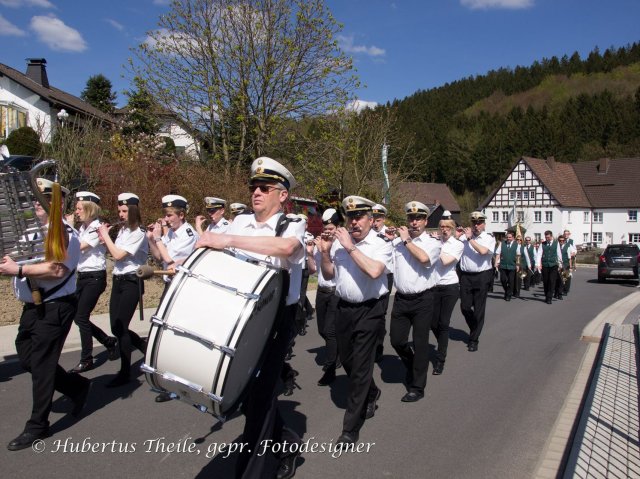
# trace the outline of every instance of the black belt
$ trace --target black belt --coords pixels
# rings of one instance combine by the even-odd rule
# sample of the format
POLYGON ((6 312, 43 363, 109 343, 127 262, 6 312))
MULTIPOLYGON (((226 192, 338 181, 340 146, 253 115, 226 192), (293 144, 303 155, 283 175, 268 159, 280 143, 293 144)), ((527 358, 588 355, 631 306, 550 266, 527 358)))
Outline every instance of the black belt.
POLYGON ((383 297, 379 298, 374 298, 359 302, 351 302, 344 299, 340 298, 339 303, 339 305, 348 306, 364 306, 368 307, 372 306, 377 302, 383 297))
POLYGON ((407 300, 411 300, 416 299, 424 295, 427 290, 417 293, 406 294, 396 291, 396 296, 402 299, 407 300))
MULTIPOLYGON (((65 296, 59 297, 42 303, 42 306, 53 304, 58 304, 62 303, 71 304, 76 304, 77 300, 75 294, 71 294, 65 296)), ((34 303, 24 303, 24 309, 27 310, 35 309, 39 306, 34 303)))
POLYGON ((335 294, 335 287, 319 287, 317 288, 318 292, 333 294, 334 292, 335 294))
POLYGON ((442 285, 437 285, 433 287, 433 290, 436 291, 445 291, 449 289, 459 288, 459 283, 452 283, 454 284, 442 285))
POLYGON ((119 274, 121 275, 115 274, 113 276, 113 280, 116 281, 120 281, 125 280, 130 281, 135 280, 137 281, 139 279, 136 273, 129 273, 125 274, 119 274))
POLYGON ((461 271, 462 274, 473 275, 482 274, 480 273, 485 273, 488 271, 493 271, 493 268, 484 270, 480 271, 474 272, 469 272, 462 270, 461 271))
POLYGON ((78 272, 78 277, 79 279, 86 278, 97 278, 106 277, 106 270, 102 270, 98 271, 78 272))

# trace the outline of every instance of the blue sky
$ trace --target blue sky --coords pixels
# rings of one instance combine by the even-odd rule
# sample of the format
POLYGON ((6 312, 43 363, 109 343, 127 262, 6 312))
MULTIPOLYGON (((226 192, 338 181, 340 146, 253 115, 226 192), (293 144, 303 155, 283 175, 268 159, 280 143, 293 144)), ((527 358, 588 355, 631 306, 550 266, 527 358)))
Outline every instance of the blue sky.
MULTIPOLYGON (((640 0, 326 0, 331 12, 344 26, 339 43, 353 59, 364 87, 355 93, 362 102, 383 103, 469 76, 481 74, 502 67, 526 66, 544 57, 570 55, 577 50, 583 58, 597 45, 602 51, 611 46, 620 47, 640 40, 640 0)), ((130 55, 129 48, 144 41, 148 30, 156 28, 158 16, 169 10, 169 0, 0 0, 0 62, 24 72, 27 57, 46 58, 50 84, 75 95, 80 94, 90 76, 101 73, 111 80, 120 106, 127 101, 122 91, 130 86, 123 67, 130 55)))

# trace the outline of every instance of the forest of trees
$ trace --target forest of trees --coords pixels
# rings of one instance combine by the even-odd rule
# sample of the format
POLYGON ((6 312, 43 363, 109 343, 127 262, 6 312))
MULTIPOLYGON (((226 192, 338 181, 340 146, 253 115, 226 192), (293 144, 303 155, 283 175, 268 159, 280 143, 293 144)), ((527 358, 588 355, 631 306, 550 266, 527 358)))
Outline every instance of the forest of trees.
POLYGON ((569 162, 584 161, 604 157, 640 156, 640 42, 617 49, 611 48, 602 53, 596 48, 583 60, 577 52, 569 57, 545 59, 528 67, 504 68, 480 76, 467 78, 430 90, 418 92, 404 99, 389 103, 382 108, 395 110, 397 125, 405 145, 410 145, 415 157, 424 159, 425 164, 413 178, 417 181, 444 182, 459 195, 470 194, 479 200, 495 187, 520 156, 543 157, 553 156, 559 161, 569 162), (543 88, 551 78, 563 83, 564 90, 559 93, 550 92, 549 101, 541 106, 527 103, 532 91, 543 88), (502 99, 502 112, 483 108, 483 101, 492 96, 502 99), (597 77, 597 88, 593 86, 597 77))

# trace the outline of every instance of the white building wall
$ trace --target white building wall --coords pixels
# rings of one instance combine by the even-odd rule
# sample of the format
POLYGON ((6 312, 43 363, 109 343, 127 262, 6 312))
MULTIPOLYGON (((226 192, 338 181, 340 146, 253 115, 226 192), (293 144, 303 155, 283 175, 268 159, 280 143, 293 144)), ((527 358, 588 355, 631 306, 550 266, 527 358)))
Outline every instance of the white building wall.
POLYGON ((0 103, 4 105, 14 106, 27 112, 27 125, 39 133, 41 142, 49 142, 51 138, 51 130, 52 126, 50 105, 38 95, 6 77, 0 78, 0 103))
POLYGON ((176 146, 177 147, 184 148, 184 154, 196 160, 199 156, 198 146, 192 135, 185 131, 181 126, 174 122, 167 122, 162 125, 159 135, 172 138, 176 146))

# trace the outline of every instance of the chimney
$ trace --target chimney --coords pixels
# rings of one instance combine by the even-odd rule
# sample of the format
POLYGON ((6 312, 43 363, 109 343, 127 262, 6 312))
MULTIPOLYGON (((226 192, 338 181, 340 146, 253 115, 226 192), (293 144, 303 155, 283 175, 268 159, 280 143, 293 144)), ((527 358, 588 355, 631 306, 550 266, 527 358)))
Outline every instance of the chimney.
POLYGON ((555 168, 555 158, 552 156, 548 157, 547 157, 546 161, 548 166, 551 170, 554 170, 555 168))
POLYGON ((46 88, 49 88, 49 84, 46 69, 46 59, 42 58, 28 58, 27 60, 28 62, 26 74, 27 77, 46 88))
POLYGON ((608 158, 601 158, 599 161, 597 168, 599 174, 607 174, 610 164, 610 159, 608 158))

